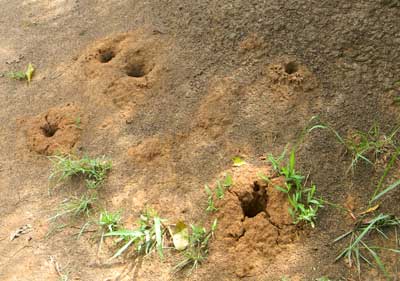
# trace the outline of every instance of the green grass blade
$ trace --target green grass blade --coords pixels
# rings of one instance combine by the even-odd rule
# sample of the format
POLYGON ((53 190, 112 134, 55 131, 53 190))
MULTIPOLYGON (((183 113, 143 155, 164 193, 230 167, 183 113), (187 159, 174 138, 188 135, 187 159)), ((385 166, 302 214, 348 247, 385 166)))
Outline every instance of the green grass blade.
POLYGON ((110 258, 110 260, 115 258, 121 255, 134 241, 134 239, 129 240, 123 247, 122 247, 115 253, 113 257, 110 258))
POLYGON ((334 243, 337 242, 346 237, 354 231, 351 231, 353 230, 349 231, 345 233, 338 237, 333 241, 334 243))
POLYGON ((361 240, 361 242, 366 249, 368 250, 375 260, 375 261, 380 269, 384 274, 387 279, 389 280, 390 277, 384 265, 376 252, 370 248, 363 242, 361 240))
POLYGON ((371 260, 370 262, 365 256, 360 253, 360 257, 369 265, 372 266, 371 260))
POLYGON ((356 245, 361 242, 361 241, 364 237, 375 224, 377 222, 380 220, 383 220, 389 217, 390 216, 386 215, 380 214, 380 215, 376 217, 372 220, 369 223, 367 227, 365 227, 361 233, 354 241, 351 245, 350 248, 352 248, 356 245))
POLYGON ((159 217, 155 216, 154 219, 154 225, 156 237, 156 244, 158 253, 161 259, 163 259, 163 249, 162 236, 161 221, 159 217))
POLYGON ((290 155, 289 164, 289 173, 290 173, 294 172, 295 164, 295 150, 292 150, 290 155))
POLYGON ((281 187, 282 186, 277 185, 273 185, 273 187, 279 191, 284 193, 288 193, 288 190, 281 187))
POLYGON ((319 124, 317 125, 315 125, 308 129, 308 132, 311 132, 316 129, 326 129, 327 127, 327 126, 319 124))
POLYGON ((117 230, 119 231, 113 231, 105 234, 104 236, 118 236, 127 237, 138 238, 144 235, 143 234, 141 231, 122 230, 117 230))
POLYGON ((400 149, 397 149, 395 153, 392 156, 388 164, 385 169, 383 174, 381 177, 375 190, 371 200, 370 202, 371 204, 373 200, 376 196, 380 189, 382 185, 384 180, 389 172, 391 168, 394 164, 400 153, 400 149))
POLYGON ((387 193, 394 189, 399 185, 400 185, 400 180, 398 180, 389 186, 384 190, 378 194, 373 197, 371 201, 371 203, 375 201, 383 196, 387 193))
POLYGON ((359 248, 357 247, 354 249, 355 261, 358 273, 360 274, 361 272, 360 254, 359 248))
MULTIPOLYGON (((369 159, 362 155, 362 153, 365 153, 363 152, 358 154, 357 153, 357 157, 361 158, 362 159, 368 163, 372 165, 374 164, 369 160, 369 159)), ((357 160, 356 161, 357 163, 357 160)))

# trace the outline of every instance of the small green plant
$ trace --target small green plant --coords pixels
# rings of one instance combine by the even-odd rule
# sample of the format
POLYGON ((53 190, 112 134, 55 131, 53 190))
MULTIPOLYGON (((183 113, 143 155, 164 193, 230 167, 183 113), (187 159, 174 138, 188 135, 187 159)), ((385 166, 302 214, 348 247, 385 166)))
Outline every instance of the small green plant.
POLYGON ((121 216, 120 212, 116 212, 114 213, 106 211, 104 211, 100 213, 98 224, 107 231, 110 232, 116 230, 119 225, 121 220, 121 216))
POLYGON ((381 133, 380 129, 378 125, 374 124, 368 132, 357 131, 351 136, 345 140, 345 144, 348 150, 352 156, 352 161, 350 165, 349 169, 354 170, 354 168, 360 160, 373 165, 379 158, 379 156, 389 151, 394 151, 396 148, 394 137, 398 133, 399 128, 397 128, 387 136, 381 133))
POLYGON ((100 213, 100 215, 99 219, 97 223, 101 228, 101 238, 100 238, 98 251, 101 251, 102 243, 103 245, 104 237, 105 233, 110 232, 116 231, 118 228, 120 224, 121 218, 121 216, 120 212, 117 212, 113 213, 105 210, 100 213))
POLYGON ((87 218, 90 214, 90 212, 93 208, 97 199, 96 195, 88 195, 86 194, 80 197, 73 197, 68 199, 61 203, 60 210, 56 215, 51 218, 51 220, 54 220, 60 217, 65 215, 69 215, 74 217, 87 216, 87 218))
POLYGON ((369 206, 375 201, 379 199, 386 194, 400 185, 400 179, 391 184, 382 191, 382 187, 387 176, 400 155, 400 147, 395 137, 400 129, 400 126, 392 130, 392 131, 388 136, 382 133, 381 132, 377 124, 373 125, 368 132, 355 132, 350 138, 344 139, 340 136, 338 132, 328 125, 322 123, 312 127, 309 131, 319 128, 320 129, 328 129, 336 136, 337 140, 347 148, 347 151, 351 153, 352 157, 351 163, 347 171, 351 170, 354 171, 355 167, 360 160, 362 160, 367 163, 375 165, 378 159, 383 155, 388 156, 384 159, 390 159, 386 164, 383 173, 380 178, 370 201, 369 206))
MULTIPOLYGON (((295 224, 304 221, 309 223, 314 228, 318 210, 319 208, 323 207, 323 200, 315 197, 316 187, 313 183, 309 188, 304 186, 305 177, 297 172, 295 169, 295 150, 293 149, 290 154, 289 160, 286 166, 282 165, 281 164, 285 157, 286 150, 277 158, 275 158, 271 155, 268 156, 268 160, 271 164, 273 168, 279 175, 285 178, 284 186, 280 186, 275 184, 273 186, 278 190, 287 194, 290 205, 289 212, 291 215, 295 224)), ((262 179, 270 183, 271 183, 270 179, 262 175, 260 175, 262 179)))
POLYGON ((92 159, 87 156, 81 158, 71 155, 58 155, 54 156, 50 156, 49 158, 53 164, 52 172, 49 178, 50 180, 54 180, 57 184, 70 178, 74 176, 83 176, 86 182, 86 186, 90 189, 94 189, 101 185, 105 179, 107 172, 111 169, 112 165, 110 161, 106 161, 103 156, 103 158, 98 158, 92 159))
POLYGON ((213 193, 208 185, 205 185, 205 191, 207 195, 207 206, 206 211, 209 212, 213 212, 218 211, 218 208, 215 207, 215 205, 213 197, 213 193))
POLYGON ((345 146, 348 153, 351 154, 351 162, 347 171, 354 171, 355 168, 360 161, 364 161, 366 163, 374 165, 380 157, 385 154, 393 154, 397 149, 397 145, 395 138, 400 128, 400 127, 395 128, 389 135, 383 134, 377 124, 375 124, 366 132, 356 131, 347 138, 343 138, 337 131, 327 124, 320 123, 320 124, 313 126, 309 131, 316 129, 327 129, 333 133, 338 141, 345 146))
POLYGON ((352 230, 345 233, 334 240, 335 243, 350 236, 349 246, 344 249, 336 258, 337 261, 345 256, 350 267, 355 265, 359 274, 361 273, 361 261, 365 261, 368 265, 373 265, 369 258, 372 258, 387 278, 389 278, 389 275, 383 263, 378 254, 377 250, 388 250, 396 253, 400 253, 400 249, 390 249, 373 246, 368 245, 367 238, 373 233, 377 233, 385 239, 389 239, 384 232, 385 229, 392 227, 397 228, 400 224, 400 219, 397 218, 391 215, 384 214, 380 214, 371 219, 368 219, 364 216, 359 218, 352 230))
POLYGON ((288 195, 289 201, 292 207, 289 211, 291 215, 294 219, 294 223, 296 224, 302 221, 308 222, 314 229, 315 225, 315 221, 317 214, 319 208, 323 207, 323 200, 315 198, 316 187, 313 183, 310 188, 306 188, 301 190, 297 188, 292 195, 293 196, 288 195))
POLYGON ((12 71, 8 73, 8 76, 13 79, 20 80, 27 80, 29 84, 30 83, 35 69, 31 63, 29 63, 26 70, 24 71, 18 71, 14 72, 12 71))
MULTIPOLYGON (((224 196, 226 191, 230 188, 233 183, 232 178, 229 174, 225 174, 225 178, 222 182, 219 180, 216 182, 215 195, 218 200, 222 200, 224 196)), ((206 211, 209 212, 214 212, 218 210, 215 206, 214 198, 214 194, 210 187, 207 185, 205 185, 205 191, 207 195, 207 206, 206 211)))
POLYGON ((216 196, 219 200, 223 199, 224 195, 225 195, 225 191, 231 187, 232 183, 232 178, 228 173, 225 177, 224 181, 222 182, 218 180, 216 184, 216 191, 215 189, 216 196))
POLYGON ((173 268, 173 272, 178 272, 191 265, 191 267, 188 274, 190 274, 207 258, 209 241, 213 237, 217 227, 217 220, 215 219, 209 231, 207 231, 205 227, 193 225, 191 225, 191 232, 189 238, 189 244, 187 248, 183 253, 183 259, 173 268))
POLYGON ((122 229, 118 230, 114 230, 107 233, 103 236, 111 236, 118 237, 117 243, 123 242, 123 246, 117 251, 111 259, 121 256, 131 245, 134 245, 137 253, 142 254, 148 254, 156 249, 160 257, 163 258, 163 237, 166 232, 166 229, 163 224, 163 221, 155 211, 151 209, 147 209, 140 217, 137 228, 133 230, 122 229))

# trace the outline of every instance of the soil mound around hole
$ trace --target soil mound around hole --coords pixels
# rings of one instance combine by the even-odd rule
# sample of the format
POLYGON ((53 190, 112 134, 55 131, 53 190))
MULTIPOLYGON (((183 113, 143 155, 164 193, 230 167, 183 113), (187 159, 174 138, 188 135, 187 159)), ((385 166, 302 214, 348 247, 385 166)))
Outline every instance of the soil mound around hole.
POLYGON ((102 63, 107 63, 111 61, 115 56, 115 52, 112 50, 99 50, 98 60, 102 63))
MULTIPOLYGON (((316 78, 297 58, 283 58, 277 57, 269 63, 260 67, 260 71, 253 78, 249 78, 247 71, 243 68, 239 68, 229 75, 224 77, 218 77, 212 80, 208 89, 208 93, 200 100, 198 109, 192 121, 193 131, 197 130, 215 140, 222 142, 230 142, 241 149, 245 147, 260 147, 261 142, 268 143, 274 143, 275 139, 282 139, 282 143, 286 143, 295 137, 306 125, 312 116, 318 115, 324 102, 324 98, 316 78), (284 133, 281 128, 285 128, 284 133)), ((258 153, 249 150, 246 154, 258 153)))
POLYGON ((273 63, 268 66, 267 71, 267 75, 272 83, 281 86, 289 86, 294 89, 298 91, 304 91, 306 92, 314 89, 317 87, 317 83, 315 79, 308 69, 300 63, 293 59, 287 58, 283 58, 273 63))
POLYGON ((159 34, 155 34, 152 30, 145 28, 140 28, 131 32, 114 35, 94 42, 78 59, 73 71, 73 75, 84 83, 89 85, 86 94, 92 97, 100 103, 104 103, 104 99, 109 99, 112 103, 118 107, 133 107, 144 101, 148 92, 153 86, 159 82, 166 64, 165 46, 171 45, 166 37, 159 34))
MULTIPOLYGON (((250 276, 258 273, 262 270, 266 270, 270 261, 280 254, 282 249, 287 245, 293 243, 296 235, 296 227, 292 224, 292 219, 288 211, 289 205, 286 194, 278 191, 271 185, 260 179, 259 175, 260 173, 267 176, 272 176, 271 171, 267 167, 249 165, 245 165, 226 172, 232 175, 233 184, 222 200, 216 205, 219 209, 217 214, 218 220, 219 235, 215 243, 216 251, 224 251, 224 259, 220 262, 231 264, 237 276, 240 277, 250 276)), ((275 177, 272 181, 277 184, 283 179, 275 177)))
POLYGON ((66 106, 56 107, 50 109, 46 112, 34 117, 28 118, 26 122, 26 139, 29 149, 40 154, 51 155, 57 153, 57 152, 64 153, 70 152, 76 145, 80 138, 82 127, 81 123, 82 117, 78 107, 69 103, 66 106))

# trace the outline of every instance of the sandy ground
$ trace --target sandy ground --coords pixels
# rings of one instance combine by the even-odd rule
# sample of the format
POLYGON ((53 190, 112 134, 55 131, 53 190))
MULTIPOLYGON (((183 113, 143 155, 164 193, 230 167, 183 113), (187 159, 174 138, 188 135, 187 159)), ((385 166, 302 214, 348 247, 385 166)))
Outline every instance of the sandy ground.
MULTIPOLYGON (((345 136, 353 130, 367 130, 375 121, 386 134, 398 124, 398 108, 393 101, 400 93, 400 50, 400 10, 398 1, 261 1, 52 1, 0 1, 0 73, 24 69, 30 61, 37 68, 32 83, 12 80, 4 75, 0 79, 0 109, 0 280, 61 280, 55 262, 71 280, 279 280, 284 276, 297 280, 312 280, 324 276, 337 280, 384 280, 377 270, 366 267, 361 278, 342 261, 333 262, 341 247, 331 241, 351 226, 351 218, 333 208, 325 208, 320 212, 316 228, 297 229, 286 223, 286 203, 263 186, 255 191, 259 171, 269 172, 269 167, 259 158, 268 153, 279 154, 287 144, 293 144, 312 116, 319 115, 345 136), (254 216, 241 213, 242 196, 227 196, 217 216, 223 226, 211 246, 209 259, 191 275, 171 275, 170 269, 178 257, 172 252, 164 263, 155 254, 136 260, 131 259, 107 260, 116 249, 111 242, 99 253, 97 232, 87 232, 77 240, 75 235, 83 222, 79 220, 57 232, 49 220, 65 198, 82 193, 85 189, 81 182, 73 181, 49 194, 48 178, 51 166, 47 156, 59 150, 97 156, 106 155, 113 163, 113 169, 98 195, 101 208, 122 211, 124 223, 131 226, 144 207, 150 205, 166 218, 209 224, 214 218, 204 213, 206 197, 202 186, 213 183, 228 171, 236 176, 235 193, 265 197, 265 211, 254 216), (250 164, 245 170, 232 169, 231 159, 239 154, 250 164), (28 223, 32 228, 30 232, 10 241, 10 233, 28 223)), ((328 200, 341 204, 350 203, 356 211, 363 210, 382 171, 362 166, 351 177, 346 172, 350 159, 331 135, 324 131, 316 131, 305 139, 298 154, 299 169, 317 184, 319 194, 328 200)), ((395 192, 382 203, 381 210, 400 216, 400 192, 395 192)), ((392 277, 397 275, 397 258, 388 257, 392 277)))

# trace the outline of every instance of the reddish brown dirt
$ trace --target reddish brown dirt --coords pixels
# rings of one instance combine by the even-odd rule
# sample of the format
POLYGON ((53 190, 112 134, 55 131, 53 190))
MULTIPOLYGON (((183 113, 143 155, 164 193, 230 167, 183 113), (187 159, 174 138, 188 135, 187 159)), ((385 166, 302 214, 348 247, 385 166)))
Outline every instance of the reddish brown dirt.
MULTIPOLYGON (((289 207, 286 195, 278 191, 271 185, 266 184, 263 180, 260 180, 260 174, 271 177, 272 175, 268 168, 260 166, 245 165, 227 172, 232 175, 233 184, 224 198, 217 206, 219 210, 217 215, 220 231, 215 242, 215 247, 224 253, 224 258, 212 261, 231 269, 238 277, 257 276, 264 270, 268 269, 272 261, 285 249, 285 245, 292 243, 296 236, 296 230, 292 223, 292 219, 288 211, 289 207)), ((271 180, 275 184, 282 184, 281 179, 277 178, 271 180)))
MULTIPOLYGON (((400 94, 400 64, 399 43, 400 11, 398 1, 234 1, 99 1, 5 1, 0 10, 0 73, 24 69, 30 61, 37 69, 31 84, 0 77, 0 194, 0 280, 58 280, 59 276, 51 260, 56 260, 71 280, 241 280, 280 281, 284 275, 293 280, 313 280, 326 275, 333 280, 385 280, 379 271, 364 265, 361 277, 343 261, 333 262, 346 242, 332 244, 335 238, 351 228, 354 222, 349 215, 327 206, 320 210, 315 229, 291 226, 284 195, 259 180, 257 173, 271 174, 269 165, 257 159, 267 153, 280 154, 286 145, 293 145, 312 116, 318 115, 345 136, 356 130, 366 130, 376 122, 387 135, 398 122, 398 105, 392 101, 400 94), (163 263, 154 254, 135 260, 131 258, 108 259, 117 249, 108 238, 99 252, 97 227, 93 225, 78 240, 75 234, 86 220, 77 220, 57 231, 58 224, 48 222, 61 202, 72 195, 79 196, 86 190, 81 182, 71 181, 49 194, 48 177, 51 165, 46 156, 59 151, 71 151, 92 156, 106 155, 113 163, 113 168, 98 195, 100 204, 91 217, 97 220, 100 209, 121 210, 126 228, 133 227, 140 211, 151 205, 165 218, 209 225, 216 216, 220 223, 207 260, 190 277, 184 273, 172 275, 170 271, 179 257, 171 250, 163 263), (228 172, 233 175, 234 185, 218 205, 220 209, 215 215, 206 214, 205 182, 211 184, 228 172), (32 231, 10 242, 9 234, 26 224, 32 225, 32 231), (249 164, 239 168, 232 168, 231 158, 241 155, 249 164), (83 126, 75 126, 77 114, 83 126)), ((297 153, 297 169, 317 185, 318 195, 332 202, 347 206, 356 214, 365 209, 384 168, 360 165, 353 174, 346 172, 351 160, 328 130, 315 131, 304 140, 297 153)), ((382 201, 380 211, 400 216, 400 193, 398 188, 382 201)), ((382 257, 393 276, 398 275, 398 257, 388 254, 382 257)), ((398 178, 397 172, 387 178, 386 185, 398 178)), ((389 233, 391 243, 395 234, 389 233)))
POLYGON ((88 90, 87 94, 91 96, 94 100, 100 103, 104 103, 104 97, 108 101, 112 101, 116 106, 133 110, 144 102, 148 89, 156 87, 163 72, 167 71, 165 64, 166 57, 164 53, 165 46, 172 48, 171 41, 166 40, 166 36, 161 36, 158 32, 147 29, 139 29, 132 32, 110 37, 95 43, 82 55, 78 59, 76 65, 76 79, 82 79, 87 85, 88 90))
POLYGON ((68 103, 67 106, 51 108, 48 112, 20 121, 21 126, 26 128, 26 139, 27 145, 31 150, 40 154, 51 155, 57 153, 71 153, 74 148, 78 145, 83 124, 84 115, 80 112, 78 107, 68 103))

